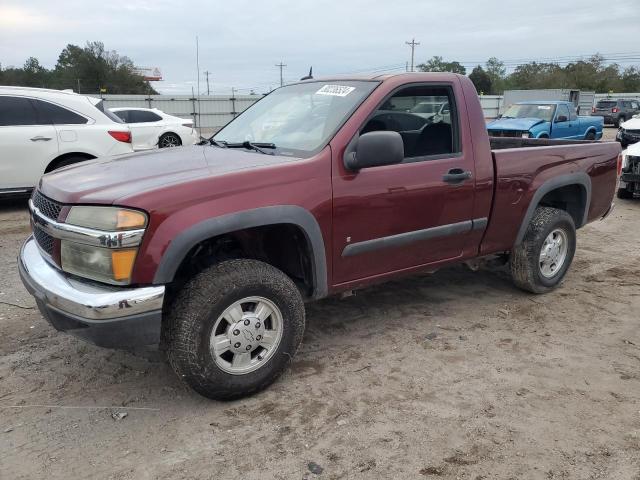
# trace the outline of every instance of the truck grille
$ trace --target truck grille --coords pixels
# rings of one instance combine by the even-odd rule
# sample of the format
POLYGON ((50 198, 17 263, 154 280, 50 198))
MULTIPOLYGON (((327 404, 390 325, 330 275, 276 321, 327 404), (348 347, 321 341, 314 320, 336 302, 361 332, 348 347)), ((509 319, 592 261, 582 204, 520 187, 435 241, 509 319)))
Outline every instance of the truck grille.
POLYGON ((51 219, 57 220, 62 208, 61 204, 50 199, 41 194, 38 190, 35 190, 32 197, 32 201, 34 205, 42 214, 51 219))
POLYGON ((524 132, 525 133, 529 133, 527 132, 518 131, 512 130, 488 130, 489 136, 498 137, 506 137, 521 138, 524 132))
POLYGON ((54 239, 48 234, 43 231, 38 227, 34 227, 33 234, 37 242, 41 249, 49 255, 53 255, 54 243, 54 239))
MULTIPOLYGON (((35 189, 31 199, 34 205, 44 216, 53 220, 57 220, 61 212, 63 205, 46 197, 37 190, 35 189)), ((42 251, 51 256, 53 255, 54 249, 54 238, 39 227, 36 222, 32 222, 33 230, 33 235, 37 243, 42 251)))

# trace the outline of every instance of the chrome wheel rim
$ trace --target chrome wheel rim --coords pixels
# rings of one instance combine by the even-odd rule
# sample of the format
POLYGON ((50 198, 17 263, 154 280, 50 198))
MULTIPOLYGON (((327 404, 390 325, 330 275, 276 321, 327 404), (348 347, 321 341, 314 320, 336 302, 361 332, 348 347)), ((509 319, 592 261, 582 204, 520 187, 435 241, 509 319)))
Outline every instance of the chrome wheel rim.
POLYGON ((281 310, 271 301, 263 297, 254 296, 244 298, 230 305, 217 319, 211 332, 210 341, 210 352, 218 367, 228 373, 236 375, 243 375, 254 371, 266 364, 276 351, 283 334, 283 322, 281 310))
POLYGON ((539 265, 541 274, 546 278, 551 278, 559 272, 563 266, 567 257, 568 247, 568 237, 565 231, 559 228, 553 230, 546 238, 542 246, 539 258, 539 265))
POLYGON ((174 135, 164 135, 162 139, 161 144, 161 148, 166 148, 175 147, 180 145, 179 139, 174 135))

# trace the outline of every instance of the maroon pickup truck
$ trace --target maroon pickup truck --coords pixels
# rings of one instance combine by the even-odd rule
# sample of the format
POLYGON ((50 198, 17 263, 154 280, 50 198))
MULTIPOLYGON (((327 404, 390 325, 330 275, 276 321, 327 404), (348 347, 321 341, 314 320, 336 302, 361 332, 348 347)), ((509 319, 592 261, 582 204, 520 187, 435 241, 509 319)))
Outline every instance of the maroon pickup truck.
POLYGON ((33 294, 43 315, 54 327, 108 348, 160 343, 178 376, 202 395, 226 400, 265 388, 284 371, 302 340, 305 321, 304 303, 410 273, 433 270, 452 263, 493 256, 508 260, 515 286, 538 294, 558 286, 571 264, 576 246, 576 229, 611 212, 620 146, 616 143, 556 141, 488 137, 475 86, 464 76, 435 73, 395 75, 354 79, 309 80, 280 88, 259 101, 201 145, 135 154, 115 159, 96 159, 43 176, 29 203, 33 232, 20 251, 19 268, 25 287, 33 294))

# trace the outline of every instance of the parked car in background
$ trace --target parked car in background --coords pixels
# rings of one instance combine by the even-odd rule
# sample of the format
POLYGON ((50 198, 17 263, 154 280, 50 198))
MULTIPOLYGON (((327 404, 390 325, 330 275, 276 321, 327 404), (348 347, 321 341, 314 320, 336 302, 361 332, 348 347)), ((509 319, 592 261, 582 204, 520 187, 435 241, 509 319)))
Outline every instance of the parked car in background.
POLYGON ((623 155, 621 169, 620 179, 618 184, 617 197, 623 199, 628 199, 633 198, 635 194, 640 194, 640 143, 636 143, 629 146, 623 155))
POLYGON ((591 116, 603 116, 605 124, 612 124, 617 127, 623 122, 629 119, 634 115, 640 113, 640 102, 635 99, 605 99, 597 101, 592 110, 591 116))
POLYGON ((132 152, 131 135, 128 127, 116 116, 104 108, 101 99, 65 91, 20 87, 0 86, 0 196, 24 195, 29 193, 43 174, 64 166, 94 158, 128 153, 132 152))
POLYGON ((616 136, 616 140, 621 143, 622 148, 627 148, 629 145, 634 144, 640 141, 640 115, 636 115, 628 120, 620 124, 619 129, 616 136))
POLYGON ((200 138, 193 126, 193 120, 181 118, 167 114, 158 109, 136 108, 110 108, 111 111, 130 127, 133 138, 133 147, 135 151, 151 149, 156 147, 160 148, 175 147, 183 145, 192 145, 198 142, 200 138))
POLYGON ((450 123, 450 118, 449 103, 447 102, 438 103, 426 102, 420 102, 409 111, 425 118, 426 118, 432 122, 437 122, 442 121, 450 123))
POLYGON ((509 106, 499 118, 486 125, 490 136, 499 137, 544 138, 551 139, 575 139, 596 140, 602 138, 603 122, 602 117, 580 116, 576 115, 574 103, 563 101, 533 101, 529 102, 520 102, 509 106))
MULTIPOLYGON (((23 245, 18 262, 21 278, 44 316, 55 328, 110 348, 163 342, 177 376, 204 396, 221 399, 237 398, 265 388, 286 369, 302 340, 305 326, 305 302, 357 289, 414 272, 433 271, 448 264, 485 257, 508 262, 514 284, 527 292, 542 293, 556 289, 569 269, 576 249, 576 230, 607 215, 612 207, 620 146, 614 142, 539 141, 519 138, 488 138, 481 104, 473 83, 466 76, 447 73, 410 73, 351 79, 306 81, 282 87, 262 98, 202 145, 138 153, 117 161, 107 159, 45 175, 30 201, 33 234, 23 245), (417 99, 426 103, 443 96, 449 100, 451 121, 423 121, 418 129, 404 129, 388 109, 417 99)), ((460 285, 459 295, 469 295, 471 288, 460 285)))

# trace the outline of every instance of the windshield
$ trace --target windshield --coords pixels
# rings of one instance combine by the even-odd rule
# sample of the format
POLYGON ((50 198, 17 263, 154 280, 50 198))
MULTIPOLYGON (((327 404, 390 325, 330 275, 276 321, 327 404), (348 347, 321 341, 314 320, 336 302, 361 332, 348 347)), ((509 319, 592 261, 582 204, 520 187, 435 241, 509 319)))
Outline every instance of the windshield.
POLYGON ((555 108, 555 105, 551 104, 514 104, 507 109, 502 116, 502 118, 538 118, 549 122, 552 120, 555 108))
POLYGON ((274 91, 246 110, 213 137, 215 141, 230 144, 239 144, 247 141, 258 144, 275 144, 275 154, 307 157, 322 149, 348 117, 379 83, 367 81, 337 81, 333 83, 315 82, 301 83, 283 87, 274 91))

